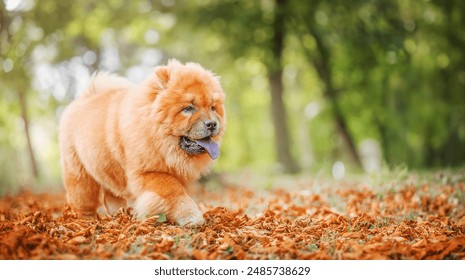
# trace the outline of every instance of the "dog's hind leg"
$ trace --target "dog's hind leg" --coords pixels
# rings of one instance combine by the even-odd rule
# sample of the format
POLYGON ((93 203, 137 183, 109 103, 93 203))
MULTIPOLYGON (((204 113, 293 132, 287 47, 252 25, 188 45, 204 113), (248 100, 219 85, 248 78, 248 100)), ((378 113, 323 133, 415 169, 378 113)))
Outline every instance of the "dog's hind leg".
POLYGON ((100 195, 101 187, 87 172, 74 151, 70 149, 68 153, 62 155, 63 182, 66 190, 66 198, 67 202, 78 215, 82 217, 94 217, 97 209, 100 203, 100 195))

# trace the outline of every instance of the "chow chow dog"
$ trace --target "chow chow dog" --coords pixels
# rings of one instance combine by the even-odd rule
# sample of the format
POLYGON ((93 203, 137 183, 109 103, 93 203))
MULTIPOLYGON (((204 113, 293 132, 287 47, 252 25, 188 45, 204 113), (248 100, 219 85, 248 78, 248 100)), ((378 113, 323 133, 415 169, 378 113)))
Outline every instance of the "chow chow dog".
POLYGON ((59 143, 63 180, 66 192, 67 203, 82 217, 95 216, 98 210, 106 209, 111 215, 121 207, 133 207, 138 218, 164 213, 168 219, 182 226, 198 226, 204 223, 203 215, 196 204, 186 192, 185 186, 208 172, 213 162, 219 155, 219 147, 226 123, 224 104, 225 95, 217 76, 195 63, 183 64, 176 60, 170 60, 167 65, 157 67, 152 74, 140 83, 134 84, 123 78, 107 74, 96 74, 82 96, 73 101, 65 110, 62 115, 59 128, 59 143))

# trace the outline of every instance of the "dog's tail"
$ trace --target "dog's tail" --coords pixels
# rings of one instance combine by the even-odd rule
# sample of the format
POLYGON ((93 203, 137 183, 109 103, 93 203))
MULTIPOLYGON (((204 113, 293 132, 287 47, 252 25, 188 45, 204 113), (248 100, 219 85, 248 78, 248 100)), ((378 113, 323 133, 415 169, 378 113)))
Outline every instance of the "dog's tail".
POLYGON ((105 72, 95 72, 92 77, 89 85, 80 97, 84 98, 98 94, 103 92, 114 91, 130 86, 131 84, 129 81, 121 77, 105 72))

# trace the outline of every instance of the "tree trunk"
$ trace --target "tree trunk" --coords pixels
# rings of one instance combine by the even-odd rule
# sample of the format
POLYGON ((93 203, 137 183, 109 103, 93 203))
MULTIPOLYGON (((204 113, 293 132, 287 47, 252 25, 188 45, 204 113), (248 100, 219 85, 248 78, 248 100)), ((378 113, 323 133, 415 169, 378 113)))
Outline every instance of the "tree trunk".
POLYGON ((271 42, 271 48, 273 55, 272 59, 268 63, 267 67, 268 73, 268 79, 271 96, 271 110, 272 118, 275 134, 275 143, 279 162, 282 164, 286 173, 295 173, 299 171, 298 165, 292 156, 290 148, 291 147, 291 143, 289 131, 287 124, 287 116, 285 106, 283 100, 283 93, 284 89, 283 84, 283 77, 282 54, 284 47, 284 34, 285 4, 286 0, 276 0, 275 15, 274 21, 273 23, 274 35, 271 42))
POLYGON ((356 147, 355 142, 349 130, 344 116, 339 104, 338 99, 337 92, 334 87, 332 78, 332 74, 330 64, 330 56, 328 48, 325 45, 319 33, 314 29, 310 28, 310 32, 315 39, 317 49, 319 56, 310 55, 308 51, 306 53, 310 58, 319 76, 325 87, 324 94, 328 99, 330 103, 334 118, 337 132, 338 132, 346 146, 353 161, 357 166, 362 167, 361 160, 356 147))
POLYGON ((282 77, 282 71, 270 73, 268 77, 272 99, 271 103, 271 111, 275 134, 276 147, 279 161, 283 166, 286 173, 296 173, 299 169, 291 153, 290 148, 291 144, 287 122, 286 112, 282 97, 283 90, 282 77))
POLYGON ((32 173, 34 178, 36 179, 39 177, 39 173, 37 164, 34 151, 32 144, 30 133, 29 120, 27 112, 27 108, 26 99, 24 93, 20 91, 18 94, 19 96, 20 105, 21 111, 21 115, 24 123, 24 127, 27 141, 28 155, 32 173))
POLYGON ((350 133, 348 128, 344 117, 337 101, 331 95, 327 94, 331 101, 333 113, 335 120, 336 125, 336 129, 346 146, 353 161, 358 167, 362 167, 362 163, 351 134, 350 133))

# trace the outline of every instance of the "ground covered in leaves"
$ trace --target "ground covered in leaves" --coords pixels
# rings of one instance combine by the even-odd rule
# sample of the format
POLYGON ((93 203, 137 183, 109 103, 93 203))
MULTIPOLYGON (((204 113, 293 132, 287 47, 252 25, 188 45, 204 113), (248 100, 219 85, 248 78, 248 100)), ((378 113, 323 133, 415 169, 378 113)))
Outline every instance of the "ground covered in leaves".
MULTIPOLYGON (((190 191, 204 213, 206 223, 203 227, 194 229, 183 228, 167 222, 162 215, 143 220, 137 220, 131 217, 131 209, 121 209, 116 216, 102 216, 98 219, 90 220, 77 219, 75 214, 65 205, 63 193, 34 194, 30 192, 23 192, 17 195, 0 198, 0 259, 465 259, 465 174, 446 175, 438 173, 424 180, 413 174, 406 179, 367 183, 316 180, 309 178, 291 179, 281 182, 277 181, 267 188, 248 187, 220 180, 213 184, 194 187, 190 191)), ((241 178, 245 182, 254 181, 241 178)))

